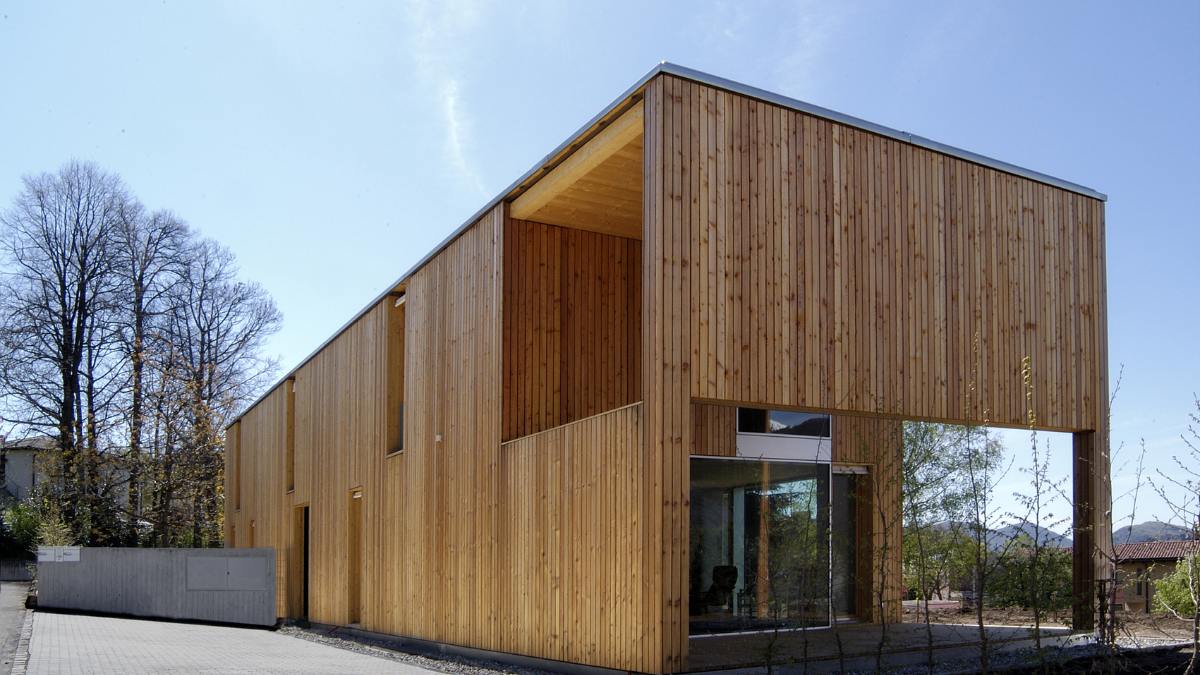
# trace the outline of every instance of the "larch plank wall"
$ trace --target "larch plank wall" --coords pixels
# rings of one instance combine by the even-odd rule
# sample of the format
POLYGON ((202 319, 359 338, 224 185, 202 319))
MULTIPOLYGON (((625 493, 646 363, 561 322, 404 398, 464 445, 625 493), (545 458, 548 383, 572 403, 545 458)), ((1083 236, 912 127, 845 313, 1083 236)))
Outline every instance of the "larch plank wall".
MULTIPOLYGON (((662 667, 670 671, 686 660, 686 600, 680 580, 686 573, 686 523, 687 449, 692 447, 689 400, 817 409, 906 418, 1001 425, 1102 433, 1107 419, 1107 360, 1103 202, 1099 200, 848 126, 665 74, 646 86, 645 298, 646 448, 658 469, 647 505, 651 540, 662 547, 661 584, 650 589, 664 607, 662 667), (1030 358, 1031 388, 1023 384, 1022 359, 1030 358)), ((1105 441, 1076 443, 1087 467, 1090 504, 1106 504, 1108 464, 1105 441)), ((1091 507, 1076 518, 1104 547, 1105 509, 1091 507)))
POLYGON ((635 563, 643 554, 638 496, 640 488, 641 403, 637 403, 509 442, 503 446, 501 478, 504 508, 505 607, 510 609, 504 622, 504 642, 511 651, 545 658, 602 665, 620 670, 644 670, 640 567, 635 563))
POLYGON ((669 153, 678 182, 669 197, 686 229, 679 260, 691 263, 687 295, 695 327, 689 339, 691 390, 697 398, 1022 426, 1029 420, 1021 359, 1032 358, 1033 408, 1039 428, 1071 431, 1096 428, 1106 397, 1094 380, 1104 371, 1103 202, 864 131, 672 77, 666 77, 669 153))
MULTIPOLYGON (((310 511, 310 621, 343 625, 350 619, 347 522, 353 490, 362 490, 361 626, 368 630, 473 647, 631 670, 652 670, 642 655, 655 649, 645 638, 640 502, 645 462, 641 455, 640 404, 634 404, 501 445, 501 264, 504 207, 497 207, 406 281, 404 341, 389 338, 388 314, 396 309, 390 296, 360 318, 298 370, 295 377, 295 492, 285 493, 286 396, 273 394, 248 412, 237 426, 272 469, 245 468, 245 479, 265 501, 244 500, 241 512, 230 511, 229 526, 256 519, 260 542, 293 554, 293 568, 300 556, 295 507, 307 505, 310 511), (406 345, 403 372, 406 413, 404 451, 388 454, 388 349, 406 345), (269 431, 278 441, 255 440, 269 431)), ((287 615, 298 616, 300 578, 294 573, 292 587, 279 594, 295 605, 287 615)))
POLYGON ((527 221, 509 220, 504 243, 504 440, 541 431, 640 400, 641 312, 641 241, 527 221))
POLYGON ((870 546, 858 546, 857 579, 870 581, 856 584, 857 604, 862 618, 871 621, 901 622, 902 618, 902 602, 905 589, 902 572, 902 535, 903 422, 899 419, 836 415, 832 419, 832 460, 834 464, 867 466, 869 474, 865 477, 859 475, 858 492, 855 496, 857 531, 861 534, 870 532, 870 546))
POLYGON ((647 84, 645 91, 645 179, 643 232, 643 387, 644 391, 643 450, 646 470, 643 476, 643 549, 650 553, 643 558, 647 648, 643 656, 654 672, 678 672, 687 666, 687 611, 690 474, 689 463, 692 431, 688 366, 691 328, 689 262, 693 224, 684 219, 682 209, 691 199, 682 189, 690 186, 681 139, 681 106, 672 103, 671 81, 660 77, 647 84))
POLYGON ((736 406, 693 403, 692 408, 693 429, 691 454, 721 457, 736 457, 737 410, 736 406))
POLYGON ((351 573, 361 579, 361 597, 368 600, 361 608, 362 626, 367 627, 377 622, 378 608, 370 599, 378 599, 378 579, 374 571, 381 558, 374 555, 364 556, 360 570, 349 570, 349 513, 352 489, 362 488, 363 512, 369 514, 361 534, 364 550, 372 551, 381 539, 379 512, 382 482, 379 464, 385 452, 383 402, 386 384, 385 354, 386 316, 388 299, 357 320, 295 373, 295 488, 289 507, 308 504, 310 516, 309 544, 309 617, 311 621, 333 624, 348 624, 351 614, 348 591, 351 573))
POLYGON ((245 414, 234 431, 226 436, 232 439, 233 451, 227 453, 235 477, 241 475, 241 509, 227 510, 227 528, 235 528, 241 538, 235 545, 250 546, 252 535, 255 547, 274 547, 276 551, 277 616, 286 616, 288 607, 287 586, 289 527, 284 464, 288 430, 287 423, 287 391, 291 382, 282 382, 256 406, 245 414))

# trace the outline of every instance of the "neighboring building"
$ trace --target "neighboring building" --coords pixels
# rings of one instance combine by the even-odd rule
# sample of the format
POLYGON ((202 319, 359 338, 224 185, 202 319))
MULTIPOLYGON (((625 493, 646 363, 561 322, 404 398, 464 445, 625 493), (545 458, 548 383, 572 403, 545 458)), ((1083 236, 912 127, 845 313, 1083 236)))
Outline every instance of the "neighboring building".
POLYGON ((5 493, 4 497, 16 501, 24 500, 31 495, 33 490, 44 477, 39 471, 38 460, 39 456, 55 447, 55 439, 49 436, 38 436, 0 442, 0 479, 5 493))
POLYGON ((1153 601, 1154 583, 1175 571, 1178 562, 1189 554, 1200 553, 1200 540, 1181 540, 1118 544, 1114 548, 1117 562, 1118 588, 1116 602, 1127 611, 1149 613, 1154 610, 1153 601))
POLYGON ((658 673, 689 669, 689 647, 715 633, 825 626, 836 620, 893 621, 900 617, 901 421, 919 419, 1074 432, 1076 628, 1092 625, 1095 575, 1107 576, 1108 516, 1108 459, 1104 434, 1108 393, 1103 195, 1071 183, 682 67, 658 66, 403 275, 227 428, 226 538, 229 545, 276 547, 279 615, 467 647, 617 669, 658 673))

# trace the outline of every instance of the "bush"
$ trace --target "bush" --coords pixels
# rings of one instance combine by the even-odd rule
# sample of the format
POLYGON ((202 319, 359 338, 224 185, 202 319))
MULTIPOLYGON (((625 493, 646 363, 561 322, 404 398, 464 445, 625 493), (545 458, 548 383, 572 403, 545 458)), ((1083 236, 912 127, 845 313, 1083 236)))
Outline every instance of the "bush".
POLYGON ((25 503, 18 503, 3 511, 3 522, 8 532, 14 541, 14 556, 25 557, 35 551, 38 545, 38 532, 41 522, 41 518, 33 507, 25 503))
POLYGON ((1059 611, 1070 607, 1072 598, 1072 563, 1070 555, 1064 550, 1055 548, 1043 548, 1039 553, 1036 567, 1031 546, 1023 540, 1007 552, 989 581, 987 592, 987 601, 990 606, 1032 608, 1036 597, 1040 611, 1059 611))
POLYGON ((1167 611, 1181 618, 1192 618, 1196 612, 1196 598, 1200 590, 1200 554, 1195 554, 1178 562, 1173 572, 1154 582, 1154 595, 1156 607, 1167 611))

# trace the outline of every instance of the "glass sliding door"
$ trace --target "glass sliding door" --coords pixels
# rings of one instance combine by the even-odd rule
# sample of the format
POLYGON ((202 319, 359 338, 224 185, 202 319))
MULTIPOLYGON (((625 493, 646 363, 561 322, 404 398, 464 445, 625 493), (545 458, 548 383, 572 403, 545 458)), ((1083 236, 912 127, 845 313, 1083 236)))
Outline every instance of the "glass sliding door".
POLYGON ((696 457, 691 460, 690 629, 691 635, 768 629, 822 627, 830 624, 831 572, 829 542, 830 468, 829 464, 696 457))

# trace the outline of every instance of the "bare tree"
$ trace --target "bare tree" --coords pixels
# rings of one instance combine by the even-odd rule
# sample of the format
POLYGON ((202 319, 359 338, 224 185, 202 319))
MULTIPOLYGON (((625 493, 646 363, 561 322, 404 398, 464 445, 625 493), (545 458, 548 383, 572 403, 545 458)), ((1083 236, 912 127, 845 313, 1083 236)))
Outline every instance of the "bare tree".
MULTIPOLYGON (((193 546, 219 543, 222 511, 218 488, 222 475, 223 427, 236 406, 264 383, 276 364, 260 356, 263 341, 278 328, 281 318, 274 303, 260 285, 239 281, 232 254, 214 242, 205 239, 189 247, 179 281, 170 291, 171 301, 164 329, 173 350, 166 373, 180 379, 188 402, 186 419, 188 427, 183 434, 174 434, 181 446, 185 483, 189 487, 190 541, 193 546)), ((159 531, 155 533, 160 540, 165 533, 159 531)))
POLYGON ((45 463, 48 475, 33 499, 44 518, 69 525, 71 540, 90 545, 139 544, 148 505, 152 515, 152 540, 161 545, 215 545, 221 540, 224 422, 264 384, 275 363, 260 356, 265 341, 281 321, 276 307, 262 287, 239 280, 232 254, 212 241, 196 239, 180 219, 166 211, 147 213, 116 176, 87 163, 71 162, 57 172, 27 177, 11 208, 0 214, 0 401, 14 433, 52 435, 56 447, 45 463))
POLYGON ((6 261, 2 277, 4 361, 0 381, 23 426, 55 436, 58 448, 56 486, 60 494, 65 520, 73 526, 77 539, 90 543, 96 534, 93 524, 99 491, 98 468, 103 405, 111 395, 112 375, 104 360, 111 346, 110 316, 114 279, 111 254, 120 217, 130 198, 119 178, 85 162, 70 162, 56 173, 28 176, 12 207, 0 216, 0 249, 6 261))
POLYGON ((185 224, 168 211, 160 211, 147 215, 139 205, 131 203, 122 214, 118 235, 116 270, 122 281, 121 341, 127 366, 129 395, 127 420, 128 436, 127 470, 128 474, 127 509, 129 516, 125 538, 128 543, 136 544, 138 539, 138 524, 142 515, 142 493, 143 437, 146 398, 145 371, 148 350, 156 348, 150 334, 158 317, 171 309, 167 302, 170 292, 178 282, 184 267, 183 255, 190 235, 185 224))
MULTIPOLYGON (((1194 396, 1186 433, 1181 436, 1185 452, 1171 456, 1173 466, 1168 470, 1158 469, 1152 485, 1177 521, 1184 523, 1191 529, 1193 540, 1200 539, 1200 397, 1194 396)), ((1180 562, 1185 582, 1184 594, 1190 599, 1190 616, 1185 617, 1191 621, 1192 652, 1186 672, 1190 675, 1200 669, 1200 573, 1200 554, 1194 546, 1180 562)), ((1178 608, 1166 608, 1180 618, 1185 618, 1178 608)))

